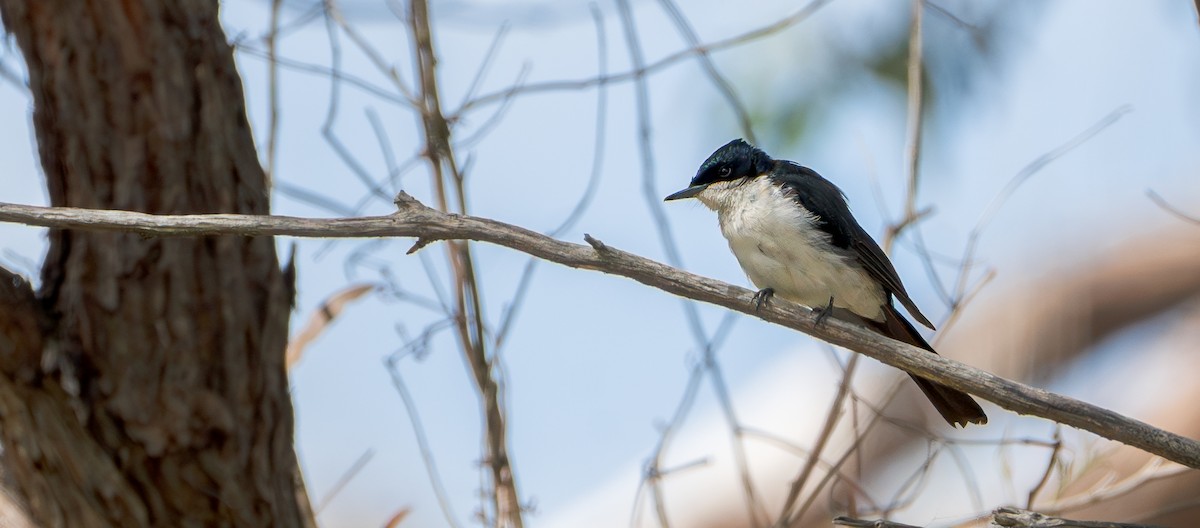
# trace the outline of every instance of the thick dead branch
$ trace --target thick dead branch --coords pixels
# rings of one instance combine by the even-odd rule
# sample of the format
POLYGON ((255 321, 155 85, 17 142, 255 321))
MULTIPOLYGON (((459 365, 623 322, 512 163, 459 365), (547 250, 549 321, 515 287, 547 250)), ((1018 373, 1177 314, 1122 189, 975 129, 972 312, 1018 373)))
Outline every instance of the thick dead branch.
POLYGON ((590 246, 562 242, 518 226, 493 220, 435 211, 402 192, 396 199, 400 212, 390 216, 337 219, 322 219, 253 215, 154 215, 131 212, 0 204, 0 221, 55 228, 134 232, 147 236, 188 236, 221 234, 343 238, 384 237, 416 237, 432 240, 466 239, 496 244, 570 267, 620 275, 678 296, 714 304, 784 326, 863 354, 900 369, 973 394, 1014 412, 1042 417, 1124 443, 1193 468, 1200 468, 1200 443, 1084 402, 1014 382, 963 364, 882 337, 859 326, 831 319, 817 327, 809 309, 792 303, 775 301, 757 312, 750 301, 753 291, 692 274, 605 245, 602 252, 590 246))

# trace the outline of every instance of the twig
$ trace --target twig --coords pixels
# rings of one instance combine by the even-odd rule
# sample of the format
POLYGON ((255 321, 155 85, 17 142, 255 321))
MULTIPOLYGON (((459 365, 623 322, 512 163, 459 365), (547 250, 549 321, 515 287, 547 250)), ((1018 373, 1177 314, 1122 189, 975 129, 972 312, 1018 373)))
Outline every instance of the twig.
MULTIPOLYGON (((732 447, 735 464, 740 476, 750 524, 755 525, 766 522, 767 514, 761 509, 749 470, 739 424, 715 354, 717 349, 708 339, 696 305, 685 300, 682 304, 687 322, 696 343, 703 352, 705 358, 704 365, 714 386, 723 413, 730 426, 733 436, 732 447)), ((649 92, 645 75, 640 73, 634 77, 635 87, 635 98, 641 166, 642 193, 668 261, 675 266, 680 266, 682 260, 662 205, 661 196, 656 186, 649 101, 649 92)), ((631 61, 635 69, 644 70, 645 60, 629 0, 618 0, 617 5, 631 61)), ((723 328, 733 324, 735 320, 726 315, 720 324, 723 328)))
POLYGON ((267 52, 253 47, 243 45, 236 48, 240 52, 249 56, 272 61, 279 66, 293 71, 315 75, 325 79, 335 78, 347 84, 386 101, 402 106, 410 105, 410 101, 364 79, 324 65, 309 63, 302 61, 278 56, 270 60, 267 52))
POLYGON ((1126 114, 1132 111, 1132 106, 1122 105, 1105 116, 1088 128, 1057 147, 1043 154, 1021 169, 991 201, 969 234, 962 260, 963 264, 952 299, 960 299, 967 288, 967 279, 972 266, 977 245, 983 233, 1000 209, 1020 186, 1046 166, 1089 140, 1116 122, 1126 114))
POLYGON ((266 215, 213 214, 209 215, 155 215, 135 212, 20 205, 0 203, 0 221, 53 228, 116 231, 157 237, 219 235, 316 237, 325 238, 419 237, 429 240, 473 240, 500 245, 570 267, 592 270, 623 276, 672 294, 717 305, 787 327, 876 359, 894 367, 983 398, 1015 412, 1042 417, 1121 442, 1193 468, 1200 468, 1200 443, 1096 406, 1012 381, 878 335, 857 325, 831 318, 816 326, 811 310, 782 299, 754 310, 751 290, 688 273, 607 245, 602 253, 591 246, 562 242, 521 227, 489 219, 441 212, 425 206, 403 192, 396 198, 400 212, 389 216, 336 219, 321 219, 266 215))
POLYGON ((386 358, 385 363, 393 384, 405 407, 407 416, 417 441, 419 450, 434 494, 444 517, 450 527, 455 528, 461 526, 454 515, 450 501, 440 477, 426 433, 415 403, 399 369, 399 355, 393 354, 386 358))
POLYGON ((348 485, 369 462, 373 457, 375 453, 374 449, 367 449, 359 456, 351 466, 347 468, 330 489, 322 498, 314 508, 314 513, 319 515, 324 508, 348 485))
POLYGON ((348 37, 354 42, 373 64, 379 72, 383 74, 392 84, 395 89, 407 100, 411 103, 408 108, 420 109, 417 99, 396 70, 389 62, 366 38, 361 35, 353 25, 347 23, 337 6, 337 0, 323 0, 327 17, 345 32, 348 37))
POLYGON ((1138 489, 1151 482, 1173 477, 1188 472, 1188 468, 1177 465, 1169 465, 1164 467, 1161 459, 1154 458, 1138 471, 1117 482, 1102 481, 1095 487, 1077 495, 1057 500, 1040 508, 1041 510, 1052 513, 1059 513, 1073 510, 1114 499, 1138 489))
MULTIPOLYGON (((715 346, 707 346, 704 351, 704 362, 708 376, 732 437, 731 442, 735 465, 738 470, 749 516, 754 526, 764 525, 770 520, 767 513, 757 499, 757 494, 749 470, 748 457, 745 450, 743 430, 734 409, 731 394, 725 381, 723 372, 716 360, 715 346)), ((734 319, 727 317, 721 320, 731 325, 734 319)))
POLYGON ((511 27, 508 22, 504 22, 500 26, 493 38, 477 71, 464 94, 460 107, 472 98, 485 78, 501 46, 511 27))
POLYGON ((931 442, 926 445, 927 451, 926 455, 908 477, 901 482, 893 494, 884 511, 885 516, 890 516, 912 505, 917 499, 928 482, 931 468, 941 455, 946 446, 931 442))
MULTIPOLYGON (((370 171, 364 167, 341 141, 334 128, 338 118, 340 108, 342 75, 330 75, 330 92, 325 119, 321 128, 322 136, 339 158, 354 175, 378 198, 387 201, 388 195, 375 187, 370 171)), ((333 16, 326 16, 326 27, 329 41, 331 68, 336 72, 341 71, 342 50, 339 42, 333 16)), ((331 8, 328 13, 337 13, 331 8)))
POLYGON ((1170 204, 1161 196, 1156 192, 1152 190, 1147 190, 1148 197, 1157 205, 1169 213, 1185 221, 1193 223, 1200 224, 1200 218, 1188 215, 1188 214, 1170 204))
MULTIPOLYGON (((554 237, 573 227, 588 209, 595 195, 595 191, 600 181, 603 166, 607 108, 607 86, 602 86, 597 92, 597 98, 592 165, 589 177, 581 196, 566 218, 556 227, 548 232, 549 236, 554 237)), ((495 348, 501 349, 514 321, 519 313, 532 280, 539 259, 530 258, 523 270, 512 298, 502 315, 495 341, 495 348)), ((597 35, 598 72, 603 76, 607 71, 607 38, 602 14, 596 4, 590 4, 590 9, 597 35)))
POLYGON ((993 512, 992 526, 1018 528, 1162 528, 1152 525, 1099 521, 1087 521, 1075 520, 1053 517, 1031 511, 1008 507, 1002 507, 993 512))
POLYGON ((269 27, 269 33, 266 40, 268 67, 268 117, 266 177, 269 191, 272 182, 276 176, 276 170, 279 116, 279 88, 278 83, 279 65, 277 59, 277 49, 279 34, 280 17, 283 0, 272 0, 269 27))
POLYGON ((275 181, 274 189, 283 195, 293 199, 341 216, 354 216, 354 208, 340 203, 322 194, 282 181, 275 181))
POLYGON ((923 0, 912 0, 912 7, 908 54, 907 79, 908 94, 906 136, 907 134, 906 161, 906 169, 908 185, 904 216, 905 220, 917 218, 916 204, 923 121, 922 111, 923 107, 923 55, 922 34, 923 0))
POLYGON ((868 520, 856 519, 844 516, 840 516, 833 519, 832 524, 840 526, 847 526, 855 528, 922 528, 917 526, 896 522, 884 520, 868 520))
POLYGON ((831 481, 833 477, 840 474, 841 469, 845 464, 859 449, 867 436, 874 427, 881 422, 881 413, 873 418, 855 439, 842 455, 832 466, 831 470, 826 473, 817 484, 813 491, 797 511, 783 526, 793 526, 800 522, 811 506, 815 503, 821 490, 831 481))
POLYGON ((713 52, 729 48, 774 34, 797 24, 807 19, 833 0, 813 0, 792 14, 761 27, 724 39, 679 51, 652 63, 639 67, 635 66, 631 71, 604 76, 577 80, 550 81, 525 85, 483 95, 468 102, 460 111, 465 111, 476 106, 496 103, 512 96, 567 90, 575 90, 605 84, 633 81, 638 77, 650 74, 666 68, 702 52, 713 52))
POLYGON ((1029 493, 1026 503, 1026 508, 1031 509, 1039 492, 1044 488, 1051 478, 1054 468, 1057 467, 1058 459, 1062 449, 1063 443, 1061 435, 1061 427, 1056 427, 1054 435, 1054 444, 1045 470, 1041 479, 1029 493))
MULTIPOLYGON (((812 450, 799 446, 784 438, 770 432, 750 427, 743 427, 744 434, 749 438, 755 438, 766 443, 777 446, 781 449, 798 456, 808 457, 812 452, 812 450)), ((853 476, 843 472, 838 472, 837 478, 846 484, 870 503, 872 507, 876 506, 876 502, 864 485, 853 476)), ((831 471, 835 471, 832 463, 822 458, 817 458, 817 464, 831 471)))
POLYGON ((705 72, 734 112, 739 122, 743 134, 750 143, 758 143, 752 128, 753 124, 748 111, 731 84, 717 69, 710 55, 710 51, 702 46, 698 36, 693 28, 674 0, 659 0, 659 2, 689 46, 697 51, 696 56, 705 72))
MULTIPOLYGON (((447 256, 454 274, 457 338, 472 372, 482 405, 485 434, 485 458, 491 474, 491 492, 495 527, 522 528, 523 520, 515 474, 508 451, 505 412, 503 404, 503 384, 497 380, 498 357, 487 353, 481 288, 476 276, 470 245, 466 241, 448 244, 447 256)), ((429 17, 429 6, 426 0, 411 0, 409 7, 409 18, 419 81, 417 98, 425 137, 425 155, 429 162, 439 207, 444 213, 449 211, 448 187, 455 192, 457 211, 467 214, 465 179, 457 164, 451 144, 451 130, 441 107, 436 68, 437 60, 429 17)), ((403 86, 395 76, 397 84, 403 86)))
POLYGON ((848 362, 840 385, 826 416, 826 420, 818 434, 817 440, 799 474, 792 482, 779 517, 774 526, 783 527, 791 515, 794 506, 818 461, 820 456, 833 432, 838 420, 841 416, 842 405, 850 391, 851 381, 857 365, 858 355, 853 355, 848 362))
MULTIPOLYGON (((662 473, 659 469, 668 446, 678 428, 688 413, 695 399, 703 374, 703 364, 696 366, 691 373, 682 396, 670 421, 664 426, 649 462, 644 473, 643 478, 649 487, 654 503, 656 514, 661 528, 667 528, 671 526, 666 512, 665 501, 660 484, 662 473)), ((634 516, 638 513, 635 507, 634 516)))

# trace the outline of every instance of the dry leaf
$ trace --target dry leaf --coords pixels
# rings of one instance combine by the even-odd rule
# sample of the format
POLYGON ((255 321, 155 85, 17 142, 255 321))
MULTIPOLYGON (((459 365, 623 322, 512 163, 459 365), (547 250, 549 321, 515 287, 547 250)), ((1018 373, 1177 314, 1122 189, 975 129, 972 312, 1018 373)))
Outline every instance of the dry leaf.
POLYGON ((396 514, 392 516, 384 526, 384 528, 396 528, 407 516, 410 513, 411 509, 407 507, 403 507, 405 508, 400 509, 396 514))
POLYGON ((376 288, 374 284, 360 284, 350 286, 335 293, 323 302, 314 312, 300 332, 289 342, 286 352, 286 364, 289 369, 298 362, 305 348, 317 338, 343 310, 346 305, 376 288))

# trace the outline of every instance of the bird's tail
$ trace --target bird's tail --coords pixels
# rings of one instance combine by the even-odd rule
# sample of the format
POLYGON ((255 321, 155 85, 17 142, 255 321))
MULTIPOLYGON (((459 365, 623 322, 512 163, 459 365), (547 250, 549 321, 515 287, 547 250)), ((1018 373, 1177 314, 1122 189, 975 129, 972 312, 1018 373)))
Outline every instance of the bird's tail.
MULTIPOLYGON (((987 424, 987 416, 975 400, 968 394, 917 376, 910 374, 914 381, 944 419, 953 426, 965 426, 969 423, 987 424)), ((936 354, 936 352, 911 324, 889 303, 884 306, 884 322, 867 321, 871 326, 885 336, 929 351, 936 354)))

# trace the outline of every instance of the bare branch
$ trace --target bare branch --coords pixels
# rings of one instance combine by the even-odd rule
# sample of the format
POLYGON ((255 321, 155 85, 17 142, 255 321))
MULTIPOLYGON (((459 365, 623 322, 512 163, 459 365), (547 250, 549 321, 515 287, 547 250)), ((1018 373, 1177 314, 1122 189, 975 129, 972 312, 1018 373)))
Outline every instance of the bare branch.
MULTIPOLYGON (((988 226, 1000 209, 1016 191, 1023 184, 1047 165, 1083 144, 1116 122, 1133 109, 1130 105, 1121 105, 1088 128, 1057 147, 1043 154, 1021 169, 991 201, 975 226, 969 234, 962 260, 963 264, 958 279, 953 300, 961 299, 966 290, 969 273, 973 266, 975 252, 979 241, 988 226)), ((932 265, 927 268, 932 272, 932 265)))
POLYGON ((852 518, 843 516, 840 516, 833 519, 833 524, 839 526, 847 526, 855 528, 919 528, 921 527, 885 520, 865 520, 852 518))
POLYGON ((438 472, 430 444, 413 397, 406 384, 401 373, 399 364, 400 356, 395 353, 386 358, 385 363, 394 387, 402 401, 421 454, 422 459, 434 493, 447 525, 453 528, 459 528, 462 524, 455 518, 448 494, 438 472))
MULTIPOLYGON (((750 523, 756 525, 768 523, 768 515, 759 502, 750 473, 739 423, 718 362, 715 357, 717 347, 708 339, 696 305, 685 301, 682 306, 696 345, 704 354, 704 366, 713 384, 716 395, 733 437, 732 446, 733 456, 741 481, 750 523)), ((646 74, 640 73, 634 76, 635 99, 641 164, 642 192, 667 259, 674 266, 681 266, 682 260, 663 207, 660 194, 655 184, 655 163, 653 155, 649 89, 646 74)), ((618 0, 617 5, 631 62, 636 70, 645 71, 645 60, 632 9, 629 0, 618 0)), ((728 328, 737 321, 726 314, 720 324, 720 328, 728 328)), ((651 484, 656 500, 662 500, 656 479, 651 484)), ((660 523, 665 525, 667 519, 659 502, 660 523)), ((661 449, 656 453, 654 470, 663 453, 661 449)), ((680 409, 686 411, 689 405, 681 405, 680 409)))
POLYGON ((697 51, 697 58, 706 73, 736 115, 745 138, 752 143, 757 144, 758 142, 753 131, 753 123, 748 111, 736 92, 729 80, 718 71, 709 51, 703 47, 698 36, 684 14, 673 0, 659 0, 659 2, 689 46, 697 51))
POLYGON ((511 87, 507 89, 482 95, 472 100, 461 108, 459 112, 464 112, 474 107, 489 104, 494 104, 512 96, 566 90, 575 90, 608 83, 627 82, 669 67, 693 55, 712 52, 733 47, 777 33, 807 19, 832 0, 813 0, 792 14, 758 28, 731 37, 679 51, 652 63, 634 67, 631 71, 584 79, 551 81, 511 87))
POLYGON ((792 329, 863 354, 896 368, 981 397, 1014 412, 1042 417, 1117 441, 1200 470, 1200 442, 1164 431, 1103 408, 1006 379, 878 335, 862 327, 832 318, 817 326, 810 309, 786 301, 772 302, 756 312, 748 289, 692 274, 600 243, 604 249, 559 241, 524 228, 485 218, 446 213, 429 208, 403 192, 396 199, 400 212, 389 216, 336 219, 320 219, 262 215, 215 214, 211 215, 155 215, 131 212, 73 208, 52 208, 0 203, 0 221, 53 228, 133 232, 147 236, 264 235, 331 238, 416 237, 432 240, 473 240, 500 245, 570 267, 620 275, 678 296, 717 305, 792 329))
MULTIPOLYGON (((907 197, 904 213, 904 219, 915 219, 917 215, 916 204, 923 121, 922 111, 923 107, 923 55, 922 36, 923 4, 922 0, 912 0, 912 15, 908 53, 907 85, 908 89, 907 128, 906 166, 908 181, 907 197)), ((910 222, 906 222, 899 225, 905 225, 910 222)))
POLYGON ((276 174, 279 115, 279 64, 277 60, 277 48, 279 36, 280 18, 282 6, 282 0, 272 0, 270 19, 269 25, 270 29, 266 39, 268 67, 268 126, 266 152, 266 173, 268 189, 276 174))
POLYGON ((1163 197, 1153 190, 1148 190, 1147 194, 1154 203, 1166 211, 1179 218, 1188 222, 1200 224, 1200 218, 1190 215, 1175 207, 1166 201, 1163 197))
POLYGON ((1008 507, 1002 507, 993 512, 993 526, 1020 528, 1156 528, 1150 525, 1100 521, 1086 521, 1074 520, 1052 517, 1035 512, 1008 507))
POLYGON ((834 398, 816 442, 798 476, 792 483, 779 518, 778 518, 775 526, 783 526, 790 517, 795 503, 819 460, 820 455, 832 434, 841 414, 842 405, 850 390, 851 381, 857 365, 858 356, 854 355, 848 363, 837 393, 834 398))
POLYGON ((1032 508, 1035 500, 1040 491, 1045 487, 1050 480, 1052 474, 1055 467, 1057 467, 1063 444, 1061 434, 1061 428, 1056 428, 1054 435, 1054 444, 1048 460, 1046 469, 1041 479, 1029 493, 1026 503, 1026 508, 1032 508))
MULTIPOLYGON (((460 347, 470 368, 480 399, 484 423, 484 458, 490 471, 493 526, 507 528, 522 528, 523 521, 515 474, 508 450, 504 396, 504 388, 500 357, 494 351, 489 356, 481 296, 481 286, 476 273, 470 244, 464 242, 448 244, 447 256, 453 275, 455 309, 454 318, 460 347)), ((458 164, 452 147, 450 125, 443 112, 436 67, 437 59, 430 20, 429 5, 426 0, 412 0, 409 4, 409 18, 419 84, 417 96, 425 142, 424 154, 428 161, 439 207, 444 212, 450 211, 449 193, 453 192, 457 211, 467 214, 467 204, 464 173, 458 164)), ((414 246, 409 252, 416 251, 420 247, 414 246)))
POLYGON ((1150 459, 1141 469, 1122 479, 1114 482, 1107 479, 1085 491, 1074 496, 1063 498, 1039 508, 1046 512, 1059 513, 1074 510, 1090 505, 1110 501, 1139 489, 1152 482, 1177 476, 1190 471, 1186 467, 1170 464, 1163 464, 1162 459, 1150 459))
POLYGON ((369 448, 362 453, 343 473, 334 484, 329 491, 325 494, 314 508, 314 513, 318 515, 366 466, 374 456, 375 450, 369 448))

